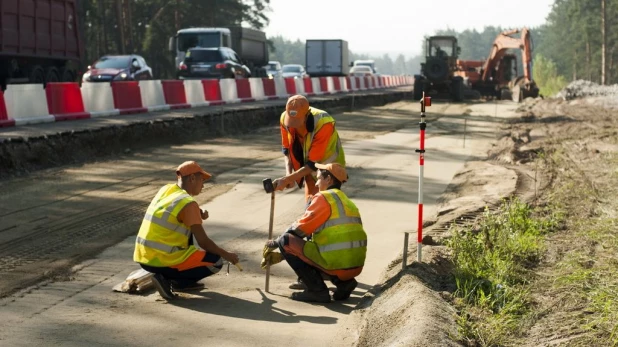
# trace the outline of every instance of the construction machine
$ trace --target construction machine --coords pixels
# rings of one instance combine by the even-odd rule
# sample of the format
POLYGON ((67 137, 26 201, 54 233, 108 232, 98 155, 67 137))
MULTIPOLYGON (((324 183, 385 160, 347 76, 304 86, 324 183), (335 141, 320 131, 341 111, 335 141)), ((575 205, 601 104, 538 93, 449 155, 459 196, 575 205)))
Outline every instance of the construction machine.
POLYGON ((428 95, 448 95, 455 101, 463 101, 464 95, 464 82, 462 77, 456 75, 457 69, 456 63, 460 50, 457 43, 457 38, 453 36, 432 36, 426 39, 426 53, 425 62, 421 64, 421 75, 415 75, 414 88, 414 99, 421 100, 424 91, 428 95))
POLYGON ((536 98, 539 94, 539 89, 532 77, 532 41, 530 32, 527 28, 505 31, 499 34, 492 45, 488 58, 485 60, 480 72, 480 79, 470 84, 471 88, 477 90, 483 95, 493 96, 502 99, 507 99, 512 98, 513 101, 520 102, 525 98, 530 97, 536 98), (520 50, 522 59, 523 71, 523 75, 519 75, 517 71, 517 57, 508 51, 513 49, 520 50), (512 36, 517 34, 521 34, 519 38, 512 36))

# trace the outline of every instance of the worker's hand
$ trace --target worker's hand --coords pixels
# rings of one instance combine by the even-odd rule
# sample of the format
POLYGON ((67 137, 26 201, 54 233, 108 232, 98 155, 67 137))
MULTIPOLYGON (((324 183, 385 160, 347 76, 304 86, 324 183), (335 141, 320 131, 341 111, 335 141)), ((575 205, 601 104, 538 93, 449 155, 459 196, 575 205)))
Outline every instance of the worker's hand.
POLYGON ((205 220, 209 218, 209 214, 207 210, 201 210, 201 217, 204 221, 205 220))
POLYGON ((273 181, 273 185, 276 191, 281 191, 288 188, 292 188, 294 184, 294 180, 290 178, 288 177, 290 176, 284 176, 273 181))
POLYGON ((239 258, 237 254, 229 252, 226 253, 226 254, 222 256, 224 259, 232 263, 233 264, 235 264, 239 262, 239 258))
POLYGON ((278 248, 279 245, 278 244, 277 240, 268 240, 265 245, 265 247, 272 249, 278 248))

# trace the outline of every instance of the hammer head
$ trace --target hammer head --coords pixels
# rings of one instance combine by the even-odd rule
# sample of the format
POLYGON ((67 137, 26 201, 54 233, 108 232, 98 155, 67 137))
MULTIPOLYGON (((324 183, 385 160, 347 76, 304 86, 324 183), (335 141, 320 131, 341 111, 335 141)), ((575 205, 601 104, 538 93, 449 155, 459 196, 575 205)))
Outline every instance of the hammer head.
POLYGON ((267 179, 263 179, 263 186, 266 193, 270 193, 274 192, 274 188, 273 184, 272 179, 268 178, 267 179))

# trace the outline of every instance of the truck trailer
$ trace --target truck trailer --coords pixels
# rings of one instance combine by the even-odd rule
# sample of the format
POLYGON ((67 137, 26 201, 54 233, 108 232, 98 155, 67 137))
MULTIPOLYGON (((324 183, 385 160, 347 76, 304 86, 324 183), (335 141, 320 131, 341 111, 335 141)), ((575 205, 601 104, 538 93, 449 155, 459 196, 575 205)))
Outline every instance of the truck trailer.
POLYGON ((306 71, 311 77, 328 76, 348 76, 350 67, 348 58, 349 54, 347 41, 343 40, 306 40, 306 71))
POLYGON ((179 30, 174 37, 170 38, 169 44, 169 48, 175 57, 175 65, 177 69, 184 59, 186 52, 189 48, 198 47, 208 48, 225 47, 231 48, 238 54, 242 61, 251 71, 252 77, 265 77, 267 76, 265 67, 268 63, 269 54, 267 41, 265 33, 258 30, 236 26, 219 28, 188 28, 179 30))
POLYGON ((0 0, 0 83, 3 89, 10 83, 41 83, 65 81, 78 81, 80 66, 84 54, 79 32, 77 17, 77 0, 0 0))

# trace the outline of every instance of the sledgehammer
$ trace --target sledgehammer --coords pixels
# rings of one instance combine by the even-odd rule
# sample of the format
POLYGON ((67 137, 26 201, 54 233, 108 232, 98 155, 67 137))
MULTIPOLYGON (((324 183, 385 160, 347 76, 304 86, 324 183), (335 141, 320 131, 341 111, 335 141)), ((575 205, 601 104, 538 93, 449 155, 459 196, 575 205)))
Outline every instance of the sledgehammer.
MULTIPOLYGON (((273 228, 274 213, 275 201, 275 188, 271 179, 270 178, 262 180, 265 192, 271 194, 270 216, 269 225, 269 231, 268 240, 272 240, 273 228)), ((270 262, 268 262, 266 266, 265 290, 265 292, 269 292, 269 288, 270 266, 270 262)))

